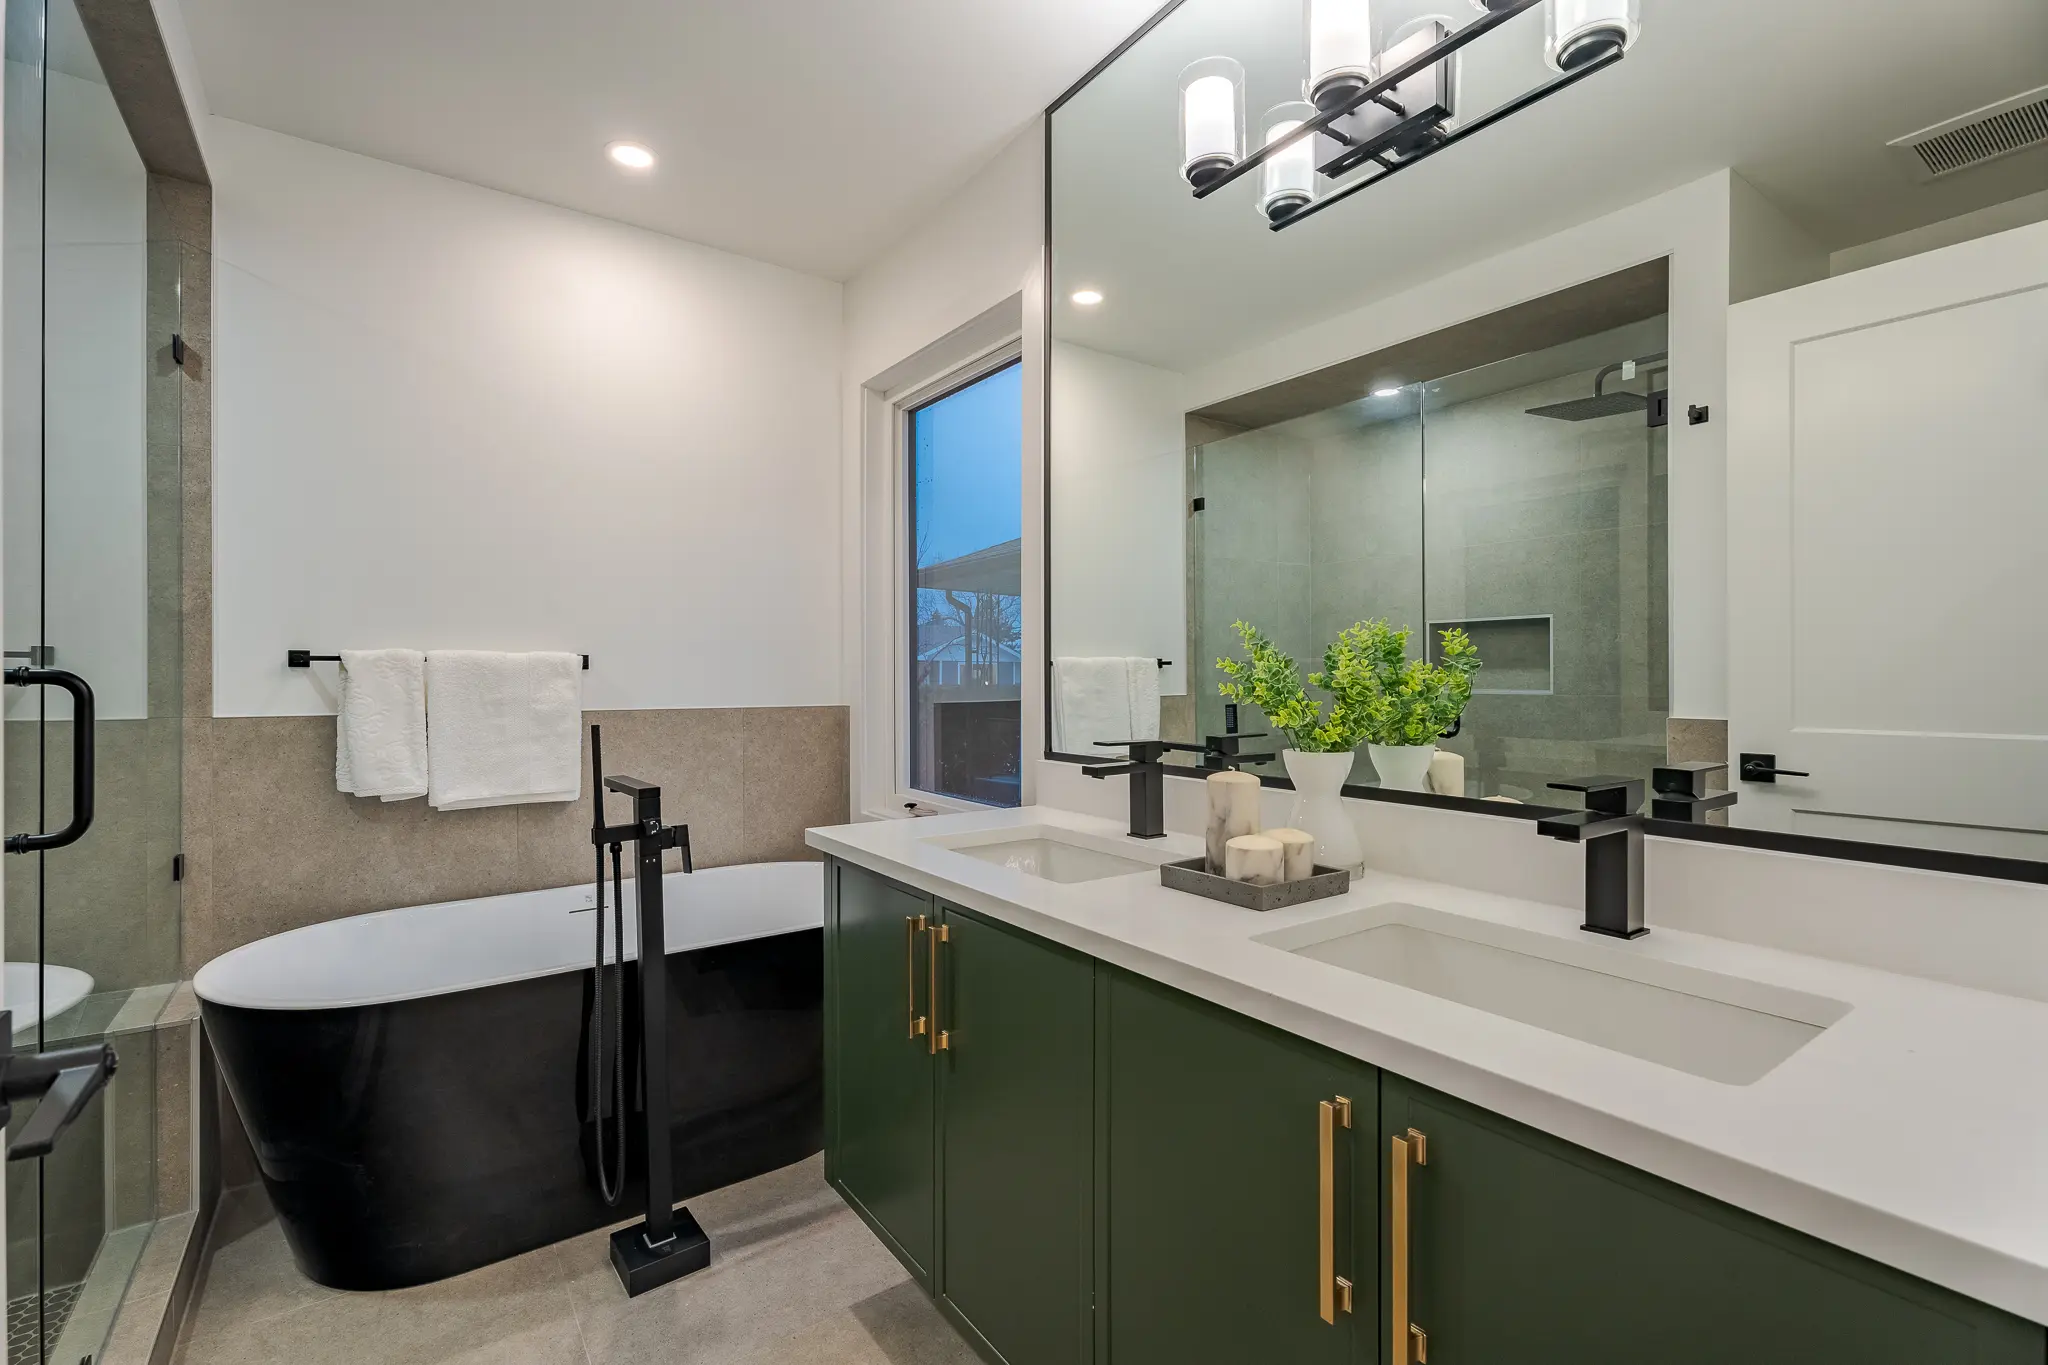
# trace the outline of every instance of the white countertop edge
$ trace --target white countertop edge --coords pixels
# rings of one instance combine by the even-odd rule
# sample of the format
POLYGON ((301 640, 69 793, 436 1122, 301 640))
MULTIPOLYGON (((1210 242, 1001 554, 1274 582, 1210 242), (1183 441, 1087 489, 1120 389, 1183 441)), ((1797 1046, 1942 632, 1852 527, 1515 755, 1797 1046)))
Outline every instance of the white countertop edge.
MULTIPOLYGON (((859 832, 929 821, 890 821, 806 831, 807 844, 821 852, 1375 1066, 1705 1195, 2037 1323, 2048 1323, 2048 1267, 1820 1188, 1418 1044, 1332 1016, 1318 1009, 1014 901, 923 867, 908 865, 845 836, 859 832)), ((1968 1161, 1968 1134, 1944 1132, 1937 1119, 1924 1125, 1928 1161, 1968 1161)), ((946 832, 1006 827, 1027 816, 1023 811, 946 818, 946 832)), ((1092 817, 1058 811, 1059 823, 1086 830, 1101 822, 1092 817)), ((1199 851, 1199 840, 1169 834, 1167 844, 1199 851)))

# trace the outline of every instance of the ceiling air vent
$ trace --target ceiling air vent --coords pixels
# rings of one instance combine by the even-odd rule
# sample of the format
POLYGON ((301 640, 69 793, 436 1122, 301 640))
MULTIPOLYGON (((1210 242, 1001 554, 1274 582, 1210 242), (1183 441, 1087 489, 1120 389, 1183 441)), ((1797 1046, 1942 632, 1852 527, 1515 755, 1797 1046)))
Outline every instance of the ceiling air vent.
POLYGON ((2048 144, 2048 85, 1936 125, 1889 143, 1908 159, 1921 180, 1932 180, 2032 147, 2048 144))

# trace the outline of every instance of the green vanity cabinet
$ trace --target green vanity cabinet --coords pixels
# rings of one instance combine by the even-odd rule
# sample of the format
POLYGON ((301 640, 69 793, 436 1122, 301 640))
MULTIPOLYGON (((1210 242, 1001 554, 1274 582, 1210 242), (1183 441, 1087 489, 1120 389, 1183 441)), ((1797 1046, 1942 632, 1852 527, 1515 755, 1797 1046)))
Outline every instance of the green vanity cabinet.
POLYGON ((827 1011, 826 1176, 983 1352, 1010 1365, 1079 1365, 1089 1359, 1093 1215, 1093 960, 930 898, 841 862, 829 868, 826 925, 827 1011))
POLYGON ((1384 1243, 1382 1356, 1387 1365, 1408 1365, 1424 1345, 1429 1365, 1603 1365, 1642 1362, 1675 1365, 2041 1365, 2048 1352, 2044 1329, 1391 1075, 1382 1078, 1380 1161, 1384 1243), (1405 1297, 1409 1330, 1394 1337, 1405 1297))
POLYGON ((826 1165, 829 1180, 921 1282, 930 1287, 935 1241, 935 1072, 926 1034, 926 941, 934 910, 929 898, 844 863, 828 866, 827 900, 826 1165))
POLYGON ((993 1365, 1742 1365, 2048 1365, 2048 1330, 1144 978, 836 861, 828 867, 826 921, 826 1176, 993 1365))
POLYGON ((1374 1151, 1379 1080, 1374 1069, 1161 985, 1105 967, 1098 978, 1097 1046, 1103 1207, 1097 1360, 1104 1365, 1353 1365, 1375 1359, 1377 1337, 1374 1151), (1339 1277, 1351 1283, 1349 1311, 1339 1277))
POLYGON ((937 1023, 945 1046, 938 1052, 940 1212, 938 1293, 1010 1365, 1076 1365, 1091 1358, 1089 1301, 1093 1220, 1093 960, 944 905, 937 1023))

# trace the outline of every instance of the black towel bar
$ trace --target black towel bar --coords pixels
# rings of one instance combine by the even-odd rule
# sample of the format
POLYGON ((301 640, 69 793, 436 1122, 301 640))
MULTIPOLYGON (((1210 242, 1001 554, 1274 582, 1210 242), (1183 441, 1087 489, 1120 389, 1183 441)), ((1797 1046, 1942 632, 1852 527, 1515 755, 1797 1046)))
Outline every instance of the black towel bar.
MULTIPOLYGON (((339 663, 341 656, 337 654, 315 654, 308 650, 298 649, 289 649, 287 653, 287 668, 309 668, 313 663, 320 662, 339 663)), ((588 671, 590 667, 590 656, 584 653, 581 657, 583 671, 588 671)))

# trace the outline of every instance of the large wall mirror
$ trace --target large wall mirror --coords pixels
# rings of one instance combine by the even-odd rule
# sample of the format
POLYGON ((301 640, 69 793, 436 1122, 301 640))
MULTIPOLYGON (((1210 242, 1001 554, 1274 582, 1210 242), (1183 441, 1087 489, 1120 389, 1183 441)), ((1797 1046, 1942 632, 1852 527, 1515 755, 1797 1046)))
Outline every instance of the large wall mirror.
POLYGON ((1478 652, 1471 697, 1428 778, 1381 770, 1361 744, 1349 776, 1354 794, 1524 814, 1580 801, 1551 784, 1684 768, 1737 800, 1661 832, 2048 880, 2048 660, 2034 587, 2048 578, 2048 387, 2048 12, 2034 0, 1981 0, 1940 13, 1900 0, 1856 7, 1666 0, 1182 0, 1053 108, 1048 119, 1048 751, 1054 758, 1102 759, 1101 741, 1272 733, 1270 718, 1219 693, 1218 656, 1247 657, 1236 624, 1247 621, 1309 674, 1347 627, 1375 621, 1407 632, 1410 657, 1439 659, 1451 630, 1478 652))

